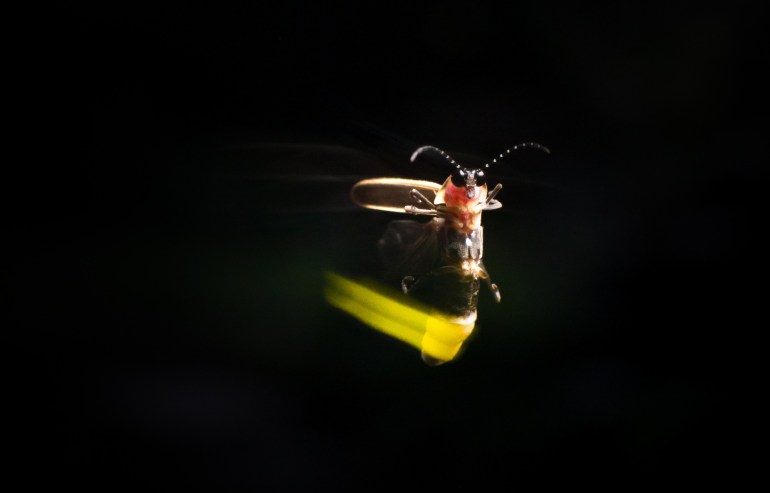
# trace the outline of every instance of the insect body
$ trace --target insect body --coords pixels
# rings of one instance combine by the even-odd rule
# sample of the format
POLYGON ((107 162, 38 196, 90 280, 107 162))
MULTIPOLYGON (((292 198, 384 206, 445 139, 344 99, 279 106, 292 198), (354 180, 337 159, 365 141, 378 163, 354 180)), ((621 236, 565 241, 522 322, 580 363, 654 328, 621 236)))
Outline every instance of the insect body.
MULTIPOLYGON (((485 283, 498 303, 501 299, 500 290, 492 281, 483 263, 483 229, 481 215, 483 211, 498 209, 503 205, 495 198, 503 186, 499 184, 488 191, 486 173, 491 163, 479 168, 463 167, 441 150, 432 146, 424 146, 417 149, 411 156, 413 163, 422 153, 431 152, 442 155, 453 168, 450 176, 441 184, 431 182, 398 178, 378 178, 363 180, 355 184, 351 191, 352 200, 360 206, 371 209, 430 217, 430 221, 397 220, 391 222, 379 243, 380 253, 391 280, 399 281, 403 292, 433 308, 437 312, 426 319, 420 344, 424 361, 432 366, 453 359, 475 326, 480 283, 485 283)), ((521 147, 530 147, 549 152, 545 147, 532 143, 524 143, 500 153, 500 159, 521 147)))

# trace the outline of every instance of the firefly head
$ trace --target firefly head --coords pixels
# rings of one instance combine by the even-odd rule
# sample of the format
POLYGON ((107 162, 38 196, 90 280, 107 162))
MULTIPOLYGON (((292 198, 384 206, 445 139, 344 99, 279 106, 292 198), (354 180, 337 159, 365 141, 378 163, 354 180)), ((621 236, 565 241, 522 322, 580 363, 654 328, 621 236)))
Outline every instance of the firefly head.
POLYGON ((457 166, 452 172, 451 177, 451 181, 454 186, 459 188, 464 187, 466 190, 466 195, 469 200, 475 198, 477 193, 476 188, 486 185, 486 173, 481 169, 464 168, 457 166))

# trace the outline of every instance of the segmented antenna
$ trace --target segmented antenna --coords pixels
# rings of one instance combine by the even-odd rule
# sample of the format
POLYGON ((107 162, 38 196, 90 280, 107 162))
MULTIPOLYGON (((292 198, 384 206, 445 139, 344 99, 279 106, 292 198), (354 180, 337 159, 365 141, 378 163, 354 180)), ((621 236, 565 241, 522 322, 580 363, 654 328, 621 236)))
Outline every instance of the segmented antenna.
POLYGON ((434 146, 423 146, 415 150, 410 159, 411 162, 414 162, 417 157, 422 153, 426 151, 430 151, 437 152, 443 156, 452 165, 459 169, 461 166, 450 156, 444 151, 434 146))
POLYGON ((525 148, 532 148, 543 151, 547 154, 550 154, 550 150, 544 146, 533 142, 529 142, 527 143, 523 143, 516 145, 511 148, 500 154, 498 158, 494 158, 491 162, 486 163, 484 166, 485 168, 489 168, 492 163, 496 163, 499 159, 501 160, 511 153, 511 151, 514 151, 525 148))

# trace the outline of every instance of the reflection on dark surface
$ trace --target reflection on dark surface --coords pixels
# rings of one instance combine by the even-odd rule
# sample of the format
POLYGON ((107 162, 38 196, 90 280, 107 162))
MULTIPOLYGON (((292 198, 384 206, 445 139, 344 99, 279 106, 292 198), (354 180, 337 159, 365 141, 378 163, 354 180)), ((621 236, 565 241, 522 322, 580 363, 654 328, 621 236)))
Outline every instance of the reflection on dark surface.
POLYGON ((736 267, 750 238, 747 217, 758 188, 753 150, 731 143, 758 140, 751 118, 742 115, 749 60, 742 54, 756 26, 750 11, 647 12, 555 10, 533 3, 494 11, 457 3, 431 12, 347 9, 242 6, 238 9, 80 10, 61 12, 68 28, 57 22, 36 63, 46 90, 34 90, 44 119, 39 145, 19 167, 9 198, 8 232, 21 241, 11 264, 13 324, 29 340, 20 353, 42 376, 21 381, 31 398, 28 430, 34 465, 59 480, 101 484, 248 485, 322 489, 414 480, 433 486, 556 477, 655 477, 664 473, 729 472, 728 383, 744 312, 733 310, 745 270, 736 267), (485 262, 505 294, 501 305, 482 295, 475 337, 469 350, 450 365, 429 369, 406 347, 332 309, 322 299, 322 275, 326 269, 357 275, 378 273, 375 244, 392 216, 354 208, 348 199, 349 186, 362 177, 391 175, 444 181, 447 170, 410 167, 409 154, 418 144, 437 144, 459 159, 484 161, 492 152, 529 139, 543 143, 554 152, 548 160, 512 162, 506 177, 490 174, 490 183, 503 182, 502 209, 485 214, 485 262))

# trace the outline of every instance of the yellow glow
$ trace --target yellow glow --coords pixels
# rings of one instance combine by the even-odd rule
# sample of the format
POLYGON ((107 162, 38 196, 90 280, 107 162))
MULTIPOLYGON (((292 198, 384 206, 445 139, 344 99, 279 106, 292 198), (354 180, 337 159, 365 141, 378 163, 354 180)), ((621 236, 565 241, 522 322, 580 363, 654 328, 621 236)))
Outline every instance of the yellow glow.
POLYGON ((328 302, 368 325, 390 336, 405 342, 437 360, 450 361, 456 356, 463 343, 473 331, 476 317, 475 313, 467 318, 452 318, 416 303, 411 299, 407 301, 404 296, 396 291, 379 286, 365 285, 332 273, 327 273, 327 282, 324 293, 328 302))

